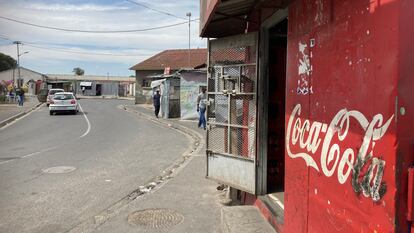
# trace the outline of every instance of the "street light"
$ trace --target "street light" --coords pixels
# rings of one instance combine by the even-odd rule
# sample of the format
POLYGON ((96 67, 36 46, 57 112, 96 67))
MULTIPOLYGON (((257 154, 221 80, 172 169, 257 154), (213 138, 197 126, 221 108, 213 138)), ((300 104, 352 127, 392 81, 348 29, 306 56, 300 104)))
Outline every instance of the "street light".
POLYGON ((185 15, 188 17, 189 17, 188 22, 189 29, 188 40, 188 66, 190 69, 191 65, 191 49, 190 45, 191 47, 190 40, 191 36, 190 35, 191 17, 191 12, 189 12, 185 15))
POLYGON ((26 51, 22 53, 18 56, 21 56, 30 52, 31 51, 26 51))

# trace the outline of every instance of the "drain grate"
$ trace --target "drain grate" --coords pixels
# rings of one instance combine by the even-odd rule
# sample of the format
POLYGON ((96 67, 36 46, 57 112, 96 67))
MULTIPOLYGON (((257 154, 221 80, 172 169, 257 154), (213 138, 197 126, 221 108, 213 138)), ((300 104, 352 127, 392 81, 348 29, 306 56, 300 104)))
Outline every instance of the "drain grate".
POLYGON ((62 173, 68 173, 73 171, 77 168, 69 166, 58 166, 56 167, 52 167, 44 169, 41 170, 45 173, 59 174, 62 173))
POLYGON ((184 221, 184 216, 174 210, 170 209, 144 209, 146 210, 137 211, 129 214, 128 219, 128 223, 132 225, 138 226, 142 226, 146 228, 160 229, 161 228, 168 228, 179 224, 184 221))

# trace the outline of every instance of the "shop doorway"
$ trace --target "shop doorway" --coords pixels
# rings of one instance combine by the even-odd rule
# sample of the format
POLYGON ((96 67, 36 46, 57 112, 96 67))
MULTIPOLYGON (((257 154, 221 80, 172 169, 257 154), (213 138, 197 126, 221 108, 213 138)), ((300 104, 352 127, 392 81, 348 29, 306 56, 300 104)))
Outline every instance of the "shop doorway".
POLYGON ((267 116, 268 120, 267 153, 267 192, 272 194, 283 203, 284 201, 285 157, 285 111, 286 77, 287 40, 287 19, 284 19, 269 30, 268 44, 269 42, 268 53, 268 97, 267 116))
POLYGON ((96 84, 96 96, 101 96, 102 94, 102 84, 96 84))
POLYGON ((285 160, 285 118, 286 84, 287 38, 288 25, 287 10, 282 10, 277 13, 262 25, 261 34, 260 46, 262 53, 259 71, 260 78, 259 91, 262 97, 258 102, 258 107, 260 110, 258 113, 259 118, 258 123, 259 128, 258 135, 258 155, 260 160, 258 174, 259 198, 275 216, 279 225, 283 225, 284 221, 285 160))

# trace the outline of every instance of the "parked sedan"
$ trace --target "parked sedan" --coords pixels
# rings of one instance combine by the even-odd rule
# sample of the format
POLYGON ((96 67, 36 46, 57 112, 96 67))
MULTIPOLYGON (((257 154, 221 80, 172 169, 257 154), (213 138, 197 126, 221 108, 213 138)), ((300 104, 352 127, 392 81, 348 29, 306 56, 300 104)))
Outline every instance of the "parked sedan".
POLYGON ((50 102, 53 98, 56 93, 64 92, 64 90, 62 89, 57 88, 52 88, 54 89, 50 89, 48 92, 47 99, 47 106, 51 105, 50 104, 50 102))
POLYGON ((50 115, 52 115, 57 112, 70 112, 74 114, 76 114, 79 110, 79 108, 78 103, 73 93, 69 92, 61 92, 55 94, 52 100, 50 100, 49 111, 50 111, 50 115))

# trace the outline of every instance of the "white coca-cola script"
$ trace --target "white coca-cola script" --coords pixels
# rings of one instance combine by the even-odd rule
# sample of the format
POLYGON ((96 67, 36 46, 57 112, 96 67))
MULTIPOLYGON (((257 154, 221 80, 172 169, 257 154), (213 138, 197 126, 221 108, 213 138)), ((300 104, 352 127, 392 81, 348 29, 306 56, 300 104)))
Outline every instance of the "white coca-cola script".
POLYGON ((385 134, 393 119, 393 114, 385 123, 381 114, 375 114, 370 122, 360 111, 343 109, 339 111, 333 118, 329 124, 319 122, 301 119, 301 105, 297 104, 294 108, 288 121, 286 136, 286 149, 289 157, 293 159, 297 158, 301 158, 305 161, 307 166, 312 168, 328 177, 332 177, 335 173, 340 184, 344 184, 352 173, 351 183, 355 192, 360 193, 367 197, 371 197, 375 201, 380 200, 386 191, 386 186, 382 179, 386 162, 378 158, 383 156, 378 155, 374 155, 374 148, 375 142, 380 140, 385 134), (353 148, 341 148, 340 143, 346 139, 349 131, 350 122, 353 119, 357 121, 365 133, 361 135, 362 141, 362 145, 357 145, 353 148), (314 158, 320 147, 320 164, 318 165, 314 158), (295 153, 291 151, 294 145, 296 149, 295 153), (335 141, 339 143, 333 143, 334 136, 335 141), (300 151, 296 146, 298 144, 300 151), (357 152, 355 148, 359 148, 357 152))

